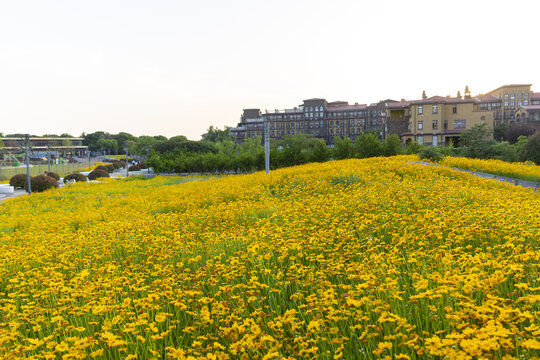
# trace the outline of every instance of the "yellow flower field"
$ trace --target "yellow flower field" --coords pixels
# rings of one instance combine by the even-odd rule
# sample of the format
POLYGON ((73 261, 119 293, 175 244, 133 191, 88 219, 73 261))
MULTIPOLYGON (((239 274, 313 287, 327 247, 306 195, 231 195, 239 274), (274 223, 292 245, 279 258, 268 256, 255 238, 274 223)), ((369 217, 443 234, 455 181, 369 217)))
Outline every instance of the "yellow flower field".
POLYGON ((513 163, 492 159, 479 159, 460 157, 452 157, 446 156, 441 162, 442 165, 464 169, 488 173, 503 176, 538 182, 540 182, 540 167, 531 162, 521 163, 513 163))
POLYGON ((6 201, 0 207, 0 358, 48 359, 534 359, 540 353, 540 277, 539 273, 540 193, 446 168, 411 164, 416 156, 337 161, 282 169, 271 172, 187 182, 184 178, 157 177, 151 180, 108 180, 98 184, 82 184, 6 201))

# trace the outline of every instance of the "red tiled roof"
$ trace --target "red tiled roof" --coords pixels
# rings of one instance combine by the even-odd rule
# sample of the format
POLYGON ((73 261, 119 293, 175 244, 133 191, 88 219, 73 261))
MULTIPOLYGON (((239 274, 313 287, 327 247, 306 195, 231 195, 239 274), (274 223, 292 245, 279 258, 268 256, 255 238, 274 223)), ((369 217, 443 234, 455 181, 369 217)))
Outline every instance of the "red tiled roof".
POLYGON ((359 104, 357 105, 347 105, 335 106, 331 106, 327 107, 327 111, 338 111, 357 110, 365 110, 367 106, 364 104, 359 104))
POLYGON ((497 97, 492 95, 480 95, 473 98, 480 100, 478 101, 482 102, 497 102, 501 100, 497 97))
POLYGON ((472 98, 468 99, 457 98, 447 97, 438 96, 435 96, 424 99, 412 102, 413 105, 431 104, 440 103, 463 103, 474 102, 476 101, 472 98))
POLYGON ((309 98, 311 99, 307 99, 303 100, 304 102, 311 101, 321 101, 326 99, 320 98, 309 98))
POLYGON ((386 107, 389 108, 396 108, 407 107, 414 101, 402 101, 398 102, 390 102, 386 104, 386 107))
POLYGON ((540 100, 540 92, 536 92, 538 93, 532 93, 531 98, 532 99, 536 100, 540 100))

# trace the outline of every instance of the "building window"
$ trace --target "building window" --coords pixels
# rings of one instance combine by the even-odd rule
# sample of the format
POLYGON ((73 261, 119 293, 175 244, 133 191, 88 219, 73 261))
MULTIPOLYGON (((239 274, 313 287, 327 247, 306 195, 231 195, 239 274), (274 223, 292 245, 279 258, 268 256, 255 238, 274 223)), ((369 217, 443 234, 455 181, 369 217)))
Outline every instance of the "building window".
POLYGON ((524 99, 528 99, 529 95, 528 93, 524 93, 524 99))
POLYGON ((418 136, 417 139, 417 143, 421 145, 423 145, 423 136, 418 136))
POLYGON ((510 97, 511 100, 514 100, 515 99, 515 95, 513 92, 510 97))
POLYGON ((504 101, 504 106, 507 107, 508 107, 509 102, 508 101, 504 101))
POLYGON ((508 100, 508 94, 505 94, 504 97, 505 100, 508 100))
POLYGON ((481 120, 484 121, 485 120, 485 116, 481 116, 481 120))
POLYGON ((448 120, 444 120, 443 123, 443 129, 446 130, 448 129, 448 120))
POLYGON ((419 115, 423 114, 423 106, 418 106, 418 113, 419 115))
POLYGON ((511 108, 514 108, 515 106, 515 102, 513 99, 510 103, 511 108))
POLYGON ((519 93, 518 94, 517 98, 520 99, 522 99, 522 93, 521 92, 519 93))
POLYGON ((524 102, 524 106, 527 106, 528 104, 528 100, 524 100, 523 104, 524 102))
POLYGON ((418 130, 422 130, 423 128, 423 121, 418 121, 418 130))
POLYGON ((452 113, 456 114, 457 112, 457 105, 453 105, 452 112, 452 113))
POLYGON ((466 127, 466 120, 454 120, 454 129, 465 129, 466 127))
POLYGON ((433 135, 432 138, 432 146, 438 146, 438 139, 437 135, 433 135))
POLYGON ((434 114, 438 114, 438 105, 433 105, 432 112, 434 114))
POLYGON ((438 129, 438 120, 433 120, 432 123, 432 129, 438 129))

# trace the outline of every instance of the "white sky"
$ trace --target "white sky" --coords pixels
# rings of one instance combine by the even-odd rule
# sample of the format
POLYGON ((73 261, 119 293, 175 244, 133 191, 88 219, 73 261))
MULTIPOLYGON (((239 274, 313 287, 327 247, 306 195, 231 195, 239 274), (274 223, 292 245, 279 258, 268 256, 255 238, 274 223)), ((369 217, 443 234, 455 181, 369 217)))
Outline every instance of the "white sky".
POLYGON ((383 99, 418 99, 424 89, 428 96, 454 94, 468 85, 474 95, 511 83, 532 83, 534 91, 540 91, 539 53, 540 1, 460 1, 348 1, 240 0, 214 1, 55 0, 0 0, 0 133, 70 133, 74 135, 102 130, 114 133, 123 131, 138 135, 184 135, 197 141, 209 126, 236 126, 243 108, 280 109, 297 106, 305 99, 314 97, 363 103, 376 102, 383 99))

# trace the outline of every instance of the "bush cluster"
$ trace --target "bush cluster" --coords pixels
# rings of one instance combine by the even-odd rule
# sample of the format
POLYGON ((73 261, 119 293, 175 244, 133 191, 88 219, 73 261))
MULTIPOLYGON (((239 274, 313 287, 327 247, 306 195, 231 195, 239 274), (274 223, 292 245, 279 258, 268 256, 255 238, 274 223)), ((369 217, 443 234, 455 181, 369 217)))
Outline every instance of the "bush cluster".
POLYGON ((105 177, 110 177, 107 171, 105 170, 96 168, 96 169, 89 173, 88 178, 90 180, 94 180, 98 178, 105 177))
POLYGON ((27 175, 25 174, 17 174, 13 176, 12 176, 10 180, 9 184, 15 188, 24 188, 26 184, 27 180, 27 175))
POLYGON ((142 168, 138 165, 132 165, 127 169, 130 171, 140 171, 141 169, 142 168))
POLYGON ((58 181, 60 180, 60 176, 57 173, 53 172, 45 172, 45 175, 53 178, 58 181))
POLYGON ((421 160, 427 160, 435 162, 441 161, 444 157, 444 156, 441 152, 437 147, 423 147, 418 154, 421 160))
MULTIPOLYGON (((31 188, 32 192, 42 192, 49 189, 54 188, 58 188, 59 185, 57 180, 52 177, 45 175, 38 175, 36 176, 31 178, 30 183, 31 181, 31 188)), ((26 182, 24 187, 26 190, 27 186, 26 182)))
POLYGON ((94 171, 96 170, 100 170, 104 171, 108 173, 109 172, 107 167, 104 165, 101 165, 97 166, 94 170, 94 171))
POLYGON ((70 181, 74 180, 77 182, 85 182, 87 181, 87 177, 86 176, 79 173, 71 173, 73 174, 66 175, 63 180, 63 181, 65 184, 69 182, 70 181))

